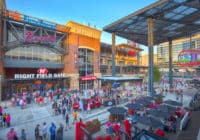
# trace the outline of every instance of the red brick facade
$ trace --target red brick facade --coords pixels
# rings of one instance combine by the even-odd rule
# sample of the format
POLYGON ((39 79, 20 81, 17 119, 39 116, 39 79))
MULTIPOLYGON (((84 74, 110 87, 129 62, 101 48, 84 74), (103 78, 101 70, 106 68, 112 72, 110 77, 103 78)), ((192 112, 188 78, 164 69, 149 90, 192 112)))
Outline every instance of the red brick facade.
POLYGON ((100 36, 101 32, 93 28, 70 21, 70 22, 66 25, 71 27, 70 32, 68 36, 65 41, 65 46, 67 46, 68 54, 64 56, 63 61, 64 59, 65 66, 63 70, 63 73, 67 74, 70 78, 70 88, 73 89, 78 89, 79 87, 79 82, 78 55, 78 48, 86 48, 94 51, 94 74, 95 76, 99 76, 100 74, 99 59, 100 55, 100 36))

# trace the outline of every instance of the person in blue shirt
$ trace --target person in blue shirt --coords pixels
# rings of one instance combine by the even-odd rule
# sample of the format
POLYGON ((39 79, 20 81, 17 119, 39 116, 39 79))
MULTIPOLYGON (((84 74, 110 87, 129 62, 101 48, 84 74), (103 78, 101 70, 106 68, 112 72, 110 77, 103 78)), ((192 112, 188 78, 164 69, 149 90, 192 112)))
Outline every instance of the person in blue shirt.
POLYGON ((50 140, 55 140, 56 136, 56 127, 54 123, 52 122, 50 129, 49 127, 50 136, 50 140))
POLYGON ((132 122, 134 125, 137 121, 137 114, 135 112, 133 116, 132 114, 132 122))

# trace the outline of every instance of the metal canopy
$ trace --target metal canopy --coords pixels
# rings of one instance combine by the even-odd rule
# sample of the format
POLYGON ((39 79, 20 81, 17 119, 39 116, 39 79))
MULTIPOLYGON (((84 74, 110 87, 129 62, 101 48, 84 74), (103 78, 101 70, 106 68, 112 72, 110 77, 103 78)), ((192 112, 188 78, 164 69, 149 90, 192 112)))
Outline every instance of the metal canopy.
POLYGON ((124 81, 130 81, 139 80, 143 80, 143 78, 137 77, 132 77, 128 76, 130 77, 102 77, 98 78, 98 80, 102 80, 106 81, 104 80, 109 81, 121 81, 119 82, 124 81))
POLYGON ((148 26, 147 19, 151 17, 152 19, 153 17, 154 27, 154 45, 156 45, 160 43, 168 41, 170 39, 176 39, 188 36, 195 33, 199 32, 200 28, 200 1, 198 0, 161 0, 159 1, 154 3, 146 7, 119 20, 111 24, 104 27, 103 30, 110 33, 115 32, 116 34, 117 35, 136 42, 144 45, 148 46, 148 26))

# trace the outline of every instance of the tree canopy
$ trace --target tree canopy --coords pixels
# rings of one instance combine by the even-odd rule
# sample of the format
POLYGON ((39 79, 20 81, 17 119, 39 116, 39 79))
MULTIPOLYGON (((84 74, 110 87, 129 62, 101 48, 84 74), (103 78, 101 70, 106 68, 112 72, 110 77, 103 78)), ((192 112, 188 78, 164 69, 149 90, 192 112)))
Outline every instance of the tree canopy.
POLYGON ((154 82, 156 82, 160 81, 161 75, 161 74, 158 67, 156 66, 154 66, 154 82))

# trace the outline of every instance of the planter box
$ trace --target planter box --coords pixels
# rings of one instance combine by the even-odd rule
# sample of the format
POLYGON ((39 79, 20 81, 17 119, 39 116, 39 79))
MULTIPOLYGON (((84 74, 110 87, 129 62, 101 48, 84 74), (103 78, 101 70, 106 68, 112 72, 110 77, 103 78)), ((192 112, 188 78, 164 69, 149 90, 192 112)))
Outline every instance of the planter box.
POLYGON ((85 128, 92 134, 97 133, 99 130, 100 132, 100 125, 96 125, 98 126, 90 126, 85 128))
POLYGON ((85 125, 87 130, 92 134, 96 133, 96 132, 100 131, 100 129, 101 125, 98 119, 94 119, 94 120, 86 122, 85 125))

